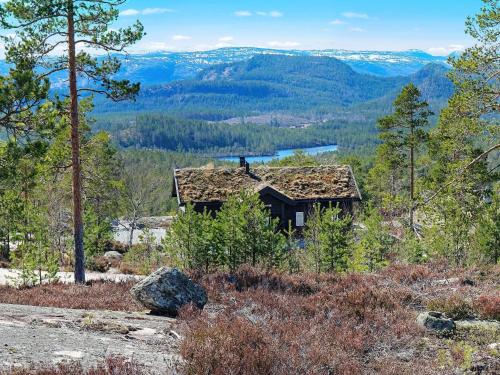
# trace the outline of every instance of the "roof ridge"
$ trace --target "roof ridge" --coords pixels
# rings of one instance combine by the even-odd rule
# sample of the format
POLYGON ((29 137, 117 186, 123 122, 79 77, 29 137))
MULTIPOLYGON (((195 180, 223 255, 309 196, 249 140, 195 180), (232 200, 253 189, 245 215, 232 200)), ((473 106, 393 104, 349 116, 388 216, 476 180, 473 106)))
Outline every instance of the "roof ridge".
MULTIPOLYGON (((258 165, 254 165, 250 164, 253 169, 301 169, 324 168, 332 167, 343 168, 349 168, 351 165, 343 164, 331 164, 312 166, 276 166, 258 165)), ((175 168, 174 171, 185 170, 208 170, 206 171, 215 170, 243 170, 243 167, 235 166, 219 166, 208 168, 202 166, 200 167, 191 167, 175 168)))

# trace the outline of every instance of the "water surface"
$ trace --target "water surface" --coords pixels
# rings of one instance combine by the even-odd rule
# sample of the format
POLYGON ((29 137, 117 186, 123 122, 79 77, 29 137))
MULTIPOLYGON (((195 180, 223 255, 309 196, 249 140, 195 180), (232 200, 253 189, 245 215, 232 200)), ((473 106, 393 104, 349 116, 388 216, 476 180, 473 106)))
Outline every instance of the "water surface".
MULTIPOLYGON (((246 160, 250 163, 267 163, 275 159, 279 160, 289 156, 292 156, 296 150, 301 150, 306 154, 311 156, 320 154, 322 153, 336 151, 338 147, 335 145, 327 145, 325 146, 321 146, 304 148, 284 149, 278 150, 274 155, 248 156, 247 155, 246 160)), ((239 157, 221 157, 220 160, 235 162, 239 162, 239 157)))

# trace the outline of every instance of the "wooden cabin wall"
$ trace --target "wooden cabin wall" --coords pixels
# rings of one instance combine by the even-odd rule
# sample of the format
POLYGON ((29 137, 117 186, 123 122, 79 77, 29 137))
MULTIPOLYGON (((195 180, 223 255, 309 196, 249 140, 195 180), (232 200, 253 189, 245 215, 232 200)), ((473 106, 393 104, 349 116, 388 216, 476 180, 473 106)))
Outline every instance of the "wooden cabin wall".
MULTIPOLYGON (((288 229, 288 223, 291 222, 294 229, 301 230, 302 228, 296 226, 296 212, 304 212, 304 221, 307 222, 308 217, 316 202, 310 201, 306 202, 299 202, 295 205, 290 205, 271 195, 266 195, 261 197, 264 204, 270 209, 272 217, 280 219, 279 227, 284 230, 288 229)), ((323 200, 318 202, 322 208, 327 208, 331 205, 340 207, 342 216, 347 214, 352 215, 354 214, 354 204, 353 200, 323 200)), ((208 203, 198 203, 194 205, 195 212, 203 213, 205 209, 211 213, 212 217, 215 217, 217 212, 222 208, 222 202, 212 202, 208 203)))

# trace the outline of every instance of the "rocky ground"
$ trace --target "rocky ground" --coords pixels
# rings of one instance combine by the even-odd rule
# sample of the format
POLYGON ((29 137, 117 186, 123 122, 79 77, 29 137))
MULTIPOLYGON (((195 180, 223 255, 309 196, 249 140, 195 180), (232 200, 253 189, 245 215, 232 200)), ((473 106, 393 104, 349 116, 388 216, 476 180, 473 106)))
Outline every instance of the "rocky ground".
MULTIPOLYGON (((121 274, 116 271, 118 270, 111 270, 111 272, 104 273, 98 272, 86 272, 86 281, 105 281, 120 282, 137 281, 142 280, 145 276, 121 274)), ((20 281, 19 276, 21 271, 10 269, 0 268, 0 286, 5 285, 17 285, 20 281)), ((58 281, 65 284, 74 282, 74 272, 58 272, 57 277, 58 281)))
POLYGON ((174 374, 179 365, 178 346, 182 339, 178 331, 178 324, 175 319, 149 315, 145 313, 79 310, 0 304, 0 372, 9 370, 9 368, 55 364, 64 361, 79 361, 86 367, 102 362, 108 356, 123 356, 135 361, 144 367, 146 373, 155 374, 174 374))

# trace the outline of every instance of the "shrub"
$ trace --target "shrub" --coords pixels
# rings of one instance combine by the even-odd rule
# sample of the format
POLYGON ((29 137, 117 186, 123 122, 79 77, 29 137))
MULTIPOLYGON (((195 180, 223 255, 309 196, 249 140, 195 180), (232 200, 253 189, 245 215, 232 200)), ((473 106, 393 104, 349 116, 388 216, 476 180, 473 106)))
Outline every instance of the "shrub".
POLYGON ((476 310, 482 318, 487 319, 491 319, 500 320, 500 297, 497 293, 496 295, 481 295, 478 299, 474 301, 474 306, 476 310))
POLYGON ((0 286, 0 303, 19 304, 38 306, 80 309, 111 310, 120 311, 137 311, 142 309, 133 299, 129 292, 134 283, 91 282, 84 286, 69 284, 46 284, 30 288, 20 289, 4 286, 0 286))
POLYGON ((95 256, 90 258, 89 258, 86 265, 88 270, 99 272, 105 272, 109 271, 110 268, 118 268, 120 264, 120 261, 116 259, 108 258, 107 258, 103 256, 95 256))
POLYGON ((270 335, 260 327, 256 326, 246 319, 239 317, 229 320, 227 316, 222 316, 212 325, 205 325, 201 320, 192 327, 193 331, 183 344, 181 353, 187 362, 185 369, 186 374, 225 374, 230 373, 271 375, 276 373, 276 369, 281 361, 279 357, 280 353, 273 347, 270 335))
POLYGON ((404 305, 410 297, 408 289, 370 275, 309 274, 295 275, 286 275, 273 272, 261 272, 248 267, 236 271, 233 275, 225 274, 206 275, 199 280, 208 290, 211 301, 227 307, 216 313, 212 311, 195 312, 190 310, 180 314, 189 328, 182 346, 182 354, 186 361, 186 372, 191 375, 204 374, 298 374, 347 374, 376 373, 382 360, 392 361, 393 366, 400 368, 389 355, 387 348, 403 350, 413 347, 420 331, 414 322, 414 316, 404 305))
POLYGON ((76 362, 63 362, 57 365, 48 365, 36 367, 24 368, 15 368, 8 370, 0 370, 0 375, 68 375, 66 374, 76 375, 139 375, 144 373, 138 364, 123 357, 108 357, 104 362, 88 369, 84 369, 80 363, 76 362))
POLYGON ((160 267, 166 263, 164 257, 158 246, 150 244, 141 243, 131 246, 125 255, 122 263, 120 266, 120 270, 125 273, 146 275, 160 267))
POLYGON ((428 309, 445 313, 449 318, 456 319, 465 319, 474 317, 474 310, 472 305, 469 301, 465 299, 458 293, 455 293, 447 297, 441 298, 437 298, 429 301, 427 305, 428 309))

